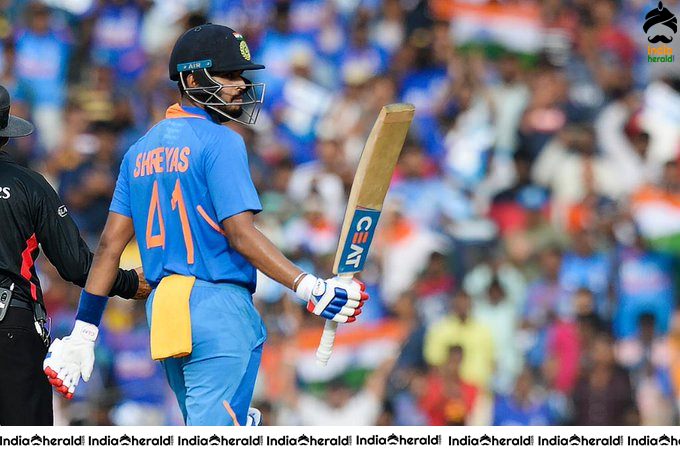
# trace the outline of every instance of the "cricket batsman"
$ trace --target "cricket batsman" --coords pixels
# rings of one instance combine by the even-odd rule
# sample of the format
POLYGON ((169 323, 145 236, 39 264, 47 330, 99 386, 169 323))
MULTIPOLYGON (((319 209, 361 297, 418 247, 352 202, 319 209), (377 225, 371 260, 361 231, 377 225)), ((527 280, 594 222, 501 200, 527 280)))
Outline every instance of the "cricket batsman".
POLYGON ((243 137, 222 124, 231 121, 252 125, 256 120, 264 98, 264 85, 250 82, 242 72, 265 68, 252 62, 245 38, 226 26, 206 24, 188 30, 176 42, 169 61, 170 80, 178 82, 181 101, 167 109, 166 118, 154 126, 127 151, 122 162, 107 222, 101 237, 89 277, 80 298, 75 325, 70 335, 54 342, 43 365, 51 383, 68 398, 73 395, 81 377, 87 381, 94 365, 94 346, 105 305, 118 268, 119 259, 127 243, 136 235, 146 278, 153 289, 147 301, 147 314, 150 326, 152 358, 161 361, 169 383, 176 396, 187 425, 243 425, 257 423, 257 411, 248 411, 267 333, 251 298, 256 286, 256 269, 295 291, 310 313, 341 323, 354 322, 367 298, 364 285, 356 279, 347 284, 336 278, 324 279, 302 272, 254 227, 253 218, 262 208, 250 175, 243 137))

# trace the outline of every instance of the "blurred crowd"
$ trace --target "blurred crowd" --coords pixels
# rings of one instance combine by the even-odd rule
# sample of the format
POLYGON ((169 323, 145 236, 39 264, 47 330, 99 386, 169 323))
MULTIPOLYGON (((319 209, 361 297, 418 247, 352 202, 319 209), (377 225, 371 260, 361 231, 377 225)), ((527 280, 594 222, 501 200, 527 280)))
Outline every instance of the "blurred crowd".
MULTIPOLYGON (((395 101, 415 104, 417 114, 397 167, 366 268, 361 275, 371 296, 358 323, 339 328, 336 350, 327 369, 313 365, 322 323, 305 314, 291 292, 260 275, 255 301, 268 327, 268 338, 253 405, 263 410, 266 424, 519 425, 677 424, 680 405, 680 311, 677 306, 680 239, 680 63, 648 63, 644 18, 659 2, 643 0, 49 0, 38 2, 0 0, 0 83, 12 90, 13 113, 33 120, 38 134, 9 143, 8 150, 17 160, 42 172, 60 193, 90 246, 95 247, 104 223, 122 155, 177 99, 177 86, 168 80, 167 60, 174 41, 185 29, 208 21, 227 25, 244 34, 254 59, 268 68, 248 76, 266 84, 265 106, 254 128, 231 124, 246 140, 253 177, 265 209, 257 217, 258 227, 303 269, 329 277, 346 200, 362 147, 381 106, 395 101)), ((72 402, 58 402, 58 424, 176 424, 182 421, 159 365, 150 360, 148 331, 142 303, 111 300, 98 346, 96 372, 72 402)), ((63 282, 46 261, 38 263, 55 338, 70 332, 79 290, 63 282)), ((140 259, 132 243, 121 265, 131 267, 140 259)), ((680 15, 680 0, 665 0, 666 8, 680 15)))

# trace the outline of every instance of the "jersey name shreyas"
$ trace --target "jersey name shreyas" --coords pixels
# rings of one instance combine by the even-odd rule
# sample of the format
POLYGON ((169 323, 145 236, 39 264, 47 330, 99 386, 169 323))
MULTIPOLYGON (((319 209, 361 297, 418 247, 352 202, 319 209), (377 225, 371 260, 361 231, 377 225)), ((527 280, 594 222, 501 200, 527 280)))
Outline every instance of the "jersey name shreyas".
POLYGON ((185 146, 180 149, 179 147, 159 147, 155 148, 150 151, 140 153, 136 158, 135 167, 133 175, 136 178, 164 172, 170 173, 175 172, 185 173, 189 167, 189 156, 191 152, 190 148, 185 146))

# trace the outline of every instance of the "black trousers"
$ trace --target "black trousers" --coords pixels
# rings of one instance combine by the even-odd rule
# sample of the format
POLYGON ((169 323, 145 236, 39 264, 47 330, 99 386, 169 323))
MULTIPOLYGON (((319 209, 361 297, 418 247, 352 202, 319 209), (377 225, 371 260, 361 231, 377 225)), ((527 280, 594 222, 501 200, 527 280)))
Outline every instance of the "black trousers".
POLYGON ((52 389, 42 369, 42 363, 47 352, 47 348, 34 327, 33 313, 29 310, 15 307, 10 307, 3 321, 0 322, 0 425, 15 425, 24 426, 53 425, 52 389))

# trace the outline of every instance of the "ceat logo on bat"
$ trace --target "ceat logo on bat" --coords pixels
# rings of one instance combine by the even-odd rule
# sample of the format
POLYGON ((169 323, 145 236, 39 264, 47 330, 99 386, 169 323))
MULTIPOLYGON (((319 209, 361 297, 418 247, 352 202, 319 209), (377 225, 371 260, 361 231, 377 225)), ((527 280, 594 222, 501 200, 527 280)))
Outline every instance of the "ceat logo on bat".
POLYGON ((367 254, 371 244, 376 226, 380 215, 380 211, 362 208, 357 208, 352 219, 351 225, 344 245, 338 269, 338 273, 360 272, 363 268, 365 264, 367 254))

